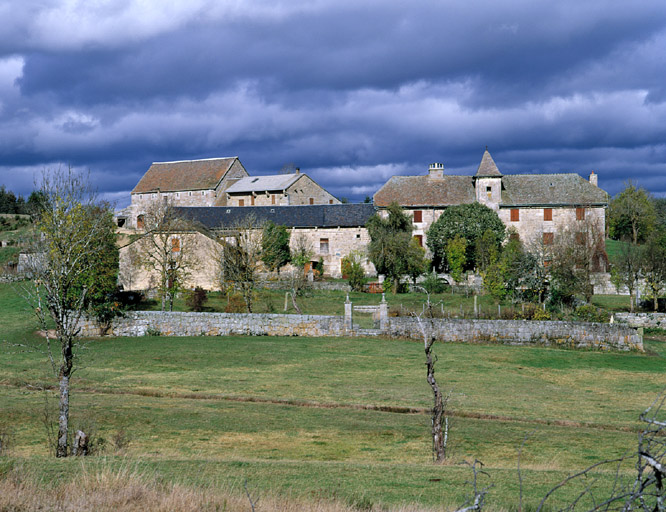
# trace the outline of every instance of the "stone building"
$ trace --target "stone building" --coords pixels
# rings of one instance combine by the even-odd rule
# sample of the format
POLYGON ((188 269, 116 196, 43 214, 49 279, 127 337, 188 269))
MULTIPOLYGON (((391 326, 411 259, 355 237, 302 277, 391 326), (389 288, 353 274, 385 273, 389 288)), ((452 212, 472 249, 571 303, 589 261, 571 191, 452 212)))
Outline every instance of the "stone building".
POLYGON ((478 202, 494 209, 507 228, 514 228, 521 240, 528 243, 538 241, 546 245, 552 244, 558 232, 583 226, 587 229, 593 228, 602 238, 605 231, 605 210, 608 205, 608 194, 598 187, 597 175, 593 172, 587 181, 575 173, 557 174, 522 174, 506 175, 501 173, 487 149, 474 176, 446 175, 442 163, 431 164, 428 175, 416 176, 393 176, 374 196, 374 203, 379 208, 385 208, 393 202, 397 202, 413 217, 414 236, 425 246, 427 230, 449 206, 478 202))
MULTIPOLYGON (((376 211, 372 204, 333 204, 321 205, 222 207, 175 207, 174 212, 189 228, 171 235, 168 242, 174 251, 187 251, 191 263, 182 287, 189 288, 200 286, 206 289, 219 289, 219 261, 221 247, 217 240, 240 226, 247 226, 249 217, 256 226, 259 237, 262 225, 268 221, 287 227, 290 233, 290 245, 302 244, 312 252, 310 266, 322 259, 324 266, 324 275, 341 278, 341 260, 352 251, 363 253, 370 240, 365 225, 367 221, 376 211)), ((159 276, 153 271, 147 269, 142 256, 142 238, 137 238, 120 250, 120 281, 125 289, 141 290, 155 287, 159 276)), ((364 259, 364 270, 370 274, 375 272, 372 264, 364 259)), ((152 236, 148 232, 144 237, 152 236)))
POLYGON ((239 180, 226 189, 226 204, 230 206, 276 206, 299 205, 337 204, 341 202, 325 190, 308 176, 297 171, 297 173, 259 176, 255 177, 248 176, 239 180))
MULTIPOLYGON (((367 245, 370 241, 365 225, 369 218, 377 212, 372 204, 338 204, 320 205, 268 206, 211 208, 176 208, 180 217, 189 221, 195 226, 212 233, 217 233, 246 224, 245 220, 250 216, 259 228, 266 222, 271 221, 277 225, 286 226, 290 232, 290 245, 293 249, 297 243, 304 243, 312 253, 312 264, 322 259, 324 264, 324 274, 333 277, 341 277, 341 260, 354 250, 364 253, 367 245)), ((371 274, 375 272, 374 267, 370 262, 364 260, 364 270, 371 274)))
POLYGON ((226 157, 197 160, 190 160, 167 162, 154 162, 131 192, 131 205, 118 218, 120 226, 131 229, 143 229, 142 215, 152 202, 167 200, 174 206, 226 206, 227 196, 225 192, 229 186, 248 175, 238 157, 226 157))

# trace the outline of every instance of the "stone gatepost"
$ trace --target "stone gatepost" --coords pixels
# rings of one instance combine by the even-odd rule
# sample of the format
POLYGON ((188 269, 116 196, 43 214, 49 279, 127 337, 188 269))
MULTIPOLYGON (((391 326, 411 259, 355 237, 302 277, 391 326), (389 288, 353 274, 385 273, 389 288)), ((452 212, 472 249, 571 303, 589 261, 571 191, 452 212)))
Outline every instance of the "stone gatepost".
POLYGON ((353 328, 353 320, 352 316, 353 306, 347 294, 346 300, 344 304, 344 326, 345 330, 351 331, 353 328))
POLYGON ((388 316, 388 305, 385 299, 385 295, 386 294, 382 293, 382 301, 380 302, 380 306, 379 310, 380 314, 380 330, 387 330, 389 325, 388 316))

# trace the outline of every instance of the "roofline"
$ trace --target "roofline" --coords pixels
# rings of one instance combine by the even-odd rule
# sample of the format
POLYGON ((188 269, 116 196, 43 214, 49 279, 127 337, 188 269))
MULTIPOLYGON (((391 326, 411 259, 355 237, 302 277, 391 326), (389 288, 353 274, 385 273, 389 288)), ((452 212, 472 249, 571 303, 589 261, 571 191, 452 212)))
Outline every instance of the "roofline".
POLYGON ((576 203, 520 203, 516 204, 506 203, 500 203, 499 208, 527 207, 607 207, 609 202, 578 202, 576 203))
POLYGON ((151 165, 162 164, 185 163, 205 161, 222 160, 234 159, 238 159, 238 156, 232 156, 228 157, 218 157, 202 159, 182 160, 172 161, 152 162, 151 165))
MULTIPOLYGON (((306 176, 314 182, 307 174, 298 172, 300 173, 291 173, 284 176, 291 176, 295 178, 287 183, 283 188, 277 189, 271 189, 265 188, 259 189, 235 191, 229 192, 229 189, 225 190, 224 192, 230 195, 235 194, 246 194, 249 192, 283 192, 293 185, 304 176, 306 176)), ((263 178, 271 176, 280 176, 280 174, 268 174, 270 175, 248 176, 240 179, 253 178, 263 178)), ((238 181, 229 187, 230 188, 237 185, 238 181)), ((324 190, 323 187, 319 186, 324 190)))

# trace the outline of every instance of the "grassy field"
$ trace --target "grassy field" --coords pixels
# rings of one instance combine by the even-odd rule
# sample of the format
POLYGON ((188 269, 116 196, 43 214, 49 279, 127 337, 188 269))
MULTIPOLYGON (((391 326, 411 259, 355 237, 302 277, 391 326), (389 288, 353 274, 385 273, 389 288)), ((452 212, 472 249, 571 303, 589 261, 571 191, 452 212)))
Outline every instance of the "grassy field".
MULTIPOLYGON (((222 489, 241 496, 245 479, 256 495, 309 501, 332 500, 353 508, 369 510, 373 505, 394 509, 407 502, 439 510, 461 504, 469 490, 470 470, 461 461, 483 460, 494 486, 487 503, 494 509, 515 509, 518 500, 517 449, 530 432, 521 460, 528 507, 568 473, 602 459, 616 457, 635 447, 638 415, 666 384, 666 342, 646 340, 647 353, 612 353, 488 345, 441 344, 437 346, 439 382, 445 390, 453 389, 450 458, 444 467, 430 464, 429 415, 430 391, 425 379, 423 346, 411 341, 371 339, 213 337, 173 338, 160 337, 114 338, 91 341, 82 353, 72 387, 72 423, 92 432, 100 444, 99 455, 85 461, 51 459, 43 418, 55 410, 54 382, 43 355, 14 346, 39 343, 32 316, 10 285, 0 285, 0 358, 0 433, 9 435, 9 454, 0 457, 0 478, 20 471, 46 487, 58 485, 86 472, 122 471, 128 466, 158 482, 177 483, 192 489, 222 489)), ((599 472, 599 485, 608 485, 613 472, 599 472)), ((572 488, 555 498, 559 504, 575 495, 572 488)), ((363 295, 363 304, 380 297, 363 295)))

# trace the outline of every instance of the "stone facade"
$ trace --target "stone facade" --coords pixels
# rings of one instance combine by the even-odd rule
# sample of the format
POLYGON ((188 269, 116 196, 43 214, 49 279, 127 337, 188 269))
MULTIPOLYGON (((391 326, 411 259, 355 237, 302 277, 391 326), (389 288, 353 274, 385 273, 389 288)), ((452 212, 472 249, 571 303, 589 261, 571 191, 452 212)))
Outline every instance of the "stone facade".
MULTIPOLYGON (((324 274, 331 277, 338 278, 342 277, 341 266, 342 259, 353 251, 364 254, 370 238, 366 228, 360 227, 312 228, 293 228, 291 231, 290 246, 295 248, 299 238, 303 238, 312 250, 312 262, 316 262, 321 258, 324 263, 324 274)), ((373 276, 376 272, 373 264, 364 258, 362 263, 365 273, 373 276)))

